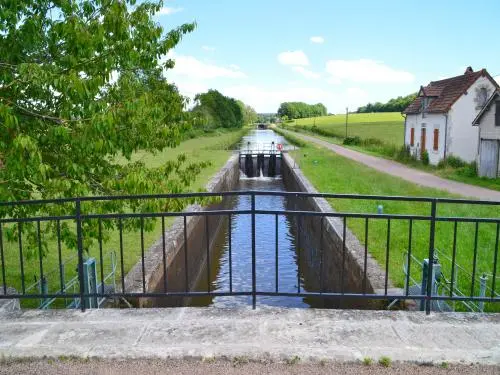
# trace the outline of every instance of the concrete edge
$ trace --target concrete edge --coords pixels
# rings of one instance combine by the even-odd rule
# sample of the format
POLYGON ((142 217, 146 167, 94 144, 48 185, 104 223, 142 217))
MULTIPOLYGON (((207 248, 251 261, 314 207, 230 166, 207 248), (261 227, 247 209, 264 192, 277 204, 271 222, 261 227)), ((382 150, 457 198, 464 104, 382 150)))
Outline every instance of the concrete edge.
MULTIPOLYGON (((385 272, 368 251, 367 260, 367 291, 371 289, 372 293, 380 293, 380 291, 385 291, 385 272)), ((301 191, 311 193, 318 193, 318 191, 308 179, 299 167, 294 167, 298 163, 287 153, 283 153, 283 160, 293 175, 297 183, 301 187, 301 191)), ((346 230, 346 248, 352 258, 362 271, 364 268, 364 247, 361 242, 352 232, 348 227, 346 230)), ((343 222, 338 218, 330 217, 325 220, 327 224, 325 227, 326 230, 333 233, 342 240, 343 236, 343 222)), ((316 207, 317 211, 324 212, 336 212, 325 198, 310 198, 316 207)), ((398 291, 402 294, 403 290, 395 287, 389 278, 387 288, 393 291, 398 291)))
MULTIPOLYGON (((155 274, 162 272, 163 262, 163 234, 161 234, 157 240, 145 251, 144 261, 144 265, 146 276, 146 291, 150 291, 150 286, 154 284, 155 274)), ((170 227, 166 228, 164 236, 165 240, 165 249, 167 268, 183 241, 183 227, 184 225, 182 217, 177 217, 170 227)), ((221 183, 238 162, 238 155, 232 154, 225 164, 210 180, 205 186, 206 192, 218 192, 221 183)), ((125 277, 125 291, 132 293, 138 293, 142 292, 142 262, 140 258, 135 265, 130 270, 125 277)), ((189 216, 186 221, 189 234, 199 218, 194 216, 189 216)), ((203 210, 206 208, 196 205, 190 205, 184 209, 184 212, 194 212, 203 210)))

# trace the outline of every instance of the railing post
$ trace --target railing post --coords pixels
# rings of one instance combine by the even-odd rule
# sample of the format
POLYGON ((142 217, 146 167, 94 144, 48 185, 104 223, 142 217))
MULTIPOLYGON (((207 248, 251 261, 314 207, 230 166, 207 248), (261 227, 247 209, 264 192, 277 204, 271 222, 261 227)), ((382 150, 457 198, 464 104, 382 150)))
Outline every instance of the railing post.
POLYGON ((83 257, 83 242, 82 233, 81 210, 81 203, 80 199, 76 199, 76 213, 77 235, 77 240, 78 262, 78 272, 79 286, 80 302, 80 306, 83 313, 85 310, 84 292, 85 282, 84 278, 83 257))
POLYGON ((435 238, 436 211, 437 201, 436 199, 433 199, 431 203, 431 218, 430 225, 429 248, 429 260, 427 277, 426 294, 426 314, 429 315, 431 311, 433 284, 433 274, 435 238))
POLYGON ((252 304, 254 310, 256 307, 256 252, 255 229, 255 194, 253 191, 251 194, 251 205, 252 215, 251 219, 252 229, 252 304))

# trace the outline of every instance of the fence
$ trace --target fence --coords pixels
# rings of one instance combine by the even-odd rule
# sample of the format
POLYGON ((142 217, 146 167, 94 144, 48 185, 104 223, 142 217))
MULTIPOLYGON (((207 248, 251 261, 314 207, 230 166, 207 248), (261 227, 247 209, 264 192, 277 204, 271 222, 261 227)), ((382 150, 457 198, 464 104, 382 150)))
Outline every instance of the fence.
MULTIPOLYGON (((255 308, 258 296, 269 296, 315 298, 323 300, 413 300, 421 302, 426 312, 430 313, 434 301, 463 302, 479 304, 490 303, 495 311, 499 307, 500 297, 496 290, 497 266, 499 247, 500 218, 497 210, 500 202, 438 198, 336 194, 320 194, 268 191, 232 191, 234 192, 89 197, 0 203, 4 216, 0 221, 0 253, 2 290, 1 299, 39 300, 58 299, 80 299, 79 307, 84 311, 90 298, 147 298, 241 296, 250 296, 255 308), (209 231, 206 225, 206 261, 208 280, 205 291, 193 290, 187 278, 188 262, 192 261, 189 256, 186 225, 188 217, 201 217, 205 219, 214 216, 227 218, 229 222, 238 215, 248 215, 251 219, 248 241, 251 250, 249 260, 251 264, 250 287, 244 290, 235 290, 233 286, 232 263, 229 261, 229 288, 224 291, 215 291, 211 289, 209 231), (301 222, 308 217, 317 220, 337 220, 342 224, 341 242, 340 283, 338 292, 326 291, 322 284, 314 290, 303 290, 299 279, 296 292, 282 291, 278 288, 279 272, 278 265, 278 220, 280 216, 292 217, 297 228, 297 278, 301 278, 301 258, 308 249, 301 246, 301 222), (165 220, 169 218, 181 218, 183 225, 185 274, 178 276, 186 281, 183 290, 169 290, 166 282, 162 291, 147 291, 145 277, 145 246, 144 233, 151 219, 161 220, 162 229, 163 263, 164 273, 168 274, 165 235, 165 220), (94 238, 97 243, 100 280, 105 280, 103 249, 105 243, 104 228, 116 228, 119 237, 118 262, 120 277, 116 288, 101 287, 93 291, 85 288, 86 280, 84 269, 90 239, 94 238), (259 215, 271 215, 276 221, 275 247, 276 251, 276 288, 263 290, 257 289, 256 222, 259 215), (56 261, 60 270, 60 288, 55 290, 47 289, 34 293, 26 288, 23 247, 26 235, 36 250, 38 280, 45 280, 44 263, 49 262, 47 252, 42 249, 48 246, 41 238, 48 233, 54 233, 53 247, 58 249, 59 255, 56 261), (369 202, 368 206, 379 207, 375 212, 321 212, 296 209, 270 210, 257 206, 260 196, 282 197, 291 200, 303 200, 323 198, 336 202, 348 200, 369 202), (140 238, 140 261, 142 265, 142 291, 132 293, 125 288, 124 234, 131 220, 137 222, 140 238), (359 240, 364 243, 363 286, 361 290, 348 290, 344 284, 347 251, 346 232, 349 223, 357 223, 359 240), (197 201, 229 198, 230 197, 247 197, 251 203, 249 209, 210 209, 198 211, 168 211, 148 212, 147 208, 163 206, 163 202, 184 202, 184 206, 197 201), (367 291, 366 286, 368 256, 372 249, 368 232, 373 224, 376 228, 375 238, 380 242, 384 236, 385 248, 377 258, 384 273, 384 288, 380 291, 367 291), (74 240, 77 256, 78 292, 69 292, 63 285, 61 242, 74 240), (435 286, 436 237, 446 235, 453 239, 450 245, 449 265, 441 273, 449 273, 446 293, 437 293, 435 286), (423 286, 418 293, 411 292, 410 284, 416 269, 414 228, 419 223, 424 223, 424 233, 420 227, 419 237, 425 239, 426 248, 417 250, 428 260, 428 268, 422 281, 423 286), (473 246, 469 265, 458 265, 456 260, 463 250, 457 244, 459 224, 473 225, 473 246), (391 280, 404 286, 398 294, 390 288, 390 261, 405 253, 405 280, 391 280), (487 288, 488 294, 479 295, 478 252, 483 259, 487 253, 491 283, 487 288), (428 214, 384 213, 379 204, 386 202, 415 205, 419 210, 428 209, 428 214), (490 217, 455 216, 438 215, 438 208, 444 206, 453 211, 467 212, 470 207, 480 206, 494 215, 490 217), (71 210, 61 215, 16 216, 30 206, 39 207, 39 214, 47 207, 60 207, 45 212, 60 212, 71 210), (457 293, 457 273, 467 267, 470 272, 460 272, 468 278, 460 281, 462 289, 469 291, 457 293), (395 247, 390 237, 395 234, 407 240, 407 247, 402 249, 399 242, 395 247), (7 294, 8 283, 20 284, 20 291, 14 294, 7 294), (437 231, 436 226, 441 223, 450 223, 453 227, 451 231, 437 231), (487 226, 489 242, 485 245, 483 236, 478 236, 482 226, 487 226), (33 230, 30 235, 23 232, 23 226, 29 226, 33 230), (130 202, 124 212, 111 212, 125 209, 119 203, 130 202), (6 239, 2 232, 10 229, 10 236, 6 239), (19 259, 9 262, 15 251, 19 259), (404 223, 396 228, 395 223, 404 223)), ((319 277, 324 278, 323 253, 335 250, 322 248, 318 251, 319 277)), ((231 258, 231 230, 229 230, 229 260, 231 258)))

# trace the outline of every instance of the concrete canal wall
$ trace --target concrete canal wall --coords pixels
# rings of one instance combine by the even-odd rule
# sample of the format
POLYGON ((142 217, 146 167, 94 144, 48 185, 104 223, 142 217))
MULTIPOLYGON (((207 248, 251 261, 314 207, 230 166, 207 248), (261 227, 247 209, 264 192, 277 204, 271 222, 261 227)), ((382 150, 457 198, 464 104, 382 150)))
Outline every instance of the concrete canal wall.
MULTIPOLYGON (((301 222, 300 241, 302 252, 301 265, 304 276, 304 282, 309 291, 319 291, 321 287, 326 292, 342 292, 342 278, 344 278, 343 291, 347 293, 360 293, 364 291, 368 294, 379 293, 384 293, 385 275, 384 271, 368 251, 367 257, 366 280, 364 276, 364 267, 365 251, 364 246, 347 227, 346 229, 345 250, 345 257, 343 253, 343 223, 341 218, 325 217, 322 221, 321 217, 302 216, 301 222)), ((314 193, 319 193, 304 175, 291 156, 285 153, 282 159, 282 175, 287 191, 314 193)), ((289 198, 289 209, 323 212, 335 212, 325 198, 297 198, 289 198)), ((363 308, 369 308, 380 307, 380 302, 374 301, 369 302, 350 299, 341 304, 334 301, 327 303, 324 307, 363 308)), ((388 293, 395 290, 389 279, 388 286, 388 293)))
MULTIPOLYGON (((166 284, 168 292, 184 292, 186 288, 186 277, 184 235, 184 218, 179 216, 165 232, 165 242, 162 235, 147 251, 144 258, 146 288, 146 292, 163 292, 165 288, 163 241, 165 246, 167 277, 166 284)), ((188 216, 186 220, 188 265, 187 271, 188 279, 188 289, 193 290, 206 270, 207 258, 207 249, 206 226, 207 224, 210 241, 210 253, 219 236, 224 218, 217 216, 188 216)), ((238 155, 232 155, 224 167, 210 180, 206 187, 207 192, 217 192, 234 190, 238 183, 240 171, 239 170, 238 155)), ((125 292, 130 293, 142 293, 142 263, 140 259, 125 277, 125 292)), ((154 301, 154 306, 169 306, 183 304, 182 298, 157 299, 141 298, 130 301, 133 305, 141 307, 152 306, 154 301)), ((204 208, 199 205, 191 205, 185 209, 189 212, 218 209, 224 207, 226 201, 222 201, 204 208)))

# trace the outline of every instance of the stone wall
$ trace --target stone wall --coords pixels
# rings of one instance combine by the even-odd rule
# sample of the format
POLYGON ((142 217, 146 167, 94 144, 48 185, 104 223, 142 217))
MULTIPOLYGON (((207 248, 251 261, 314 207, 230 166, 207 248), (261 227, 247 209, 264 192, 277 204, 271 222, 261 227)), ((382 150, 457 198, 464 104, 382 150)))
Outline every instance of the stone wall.
MULTIPOLYGON (((366 279, 364 276, 365 248, 350 230, 346 228, 345 249, 343 243, 343 218, 302 216, 300 226, 300 237, 303 272, 305 285, 310 291, 341 292, 343 288, 344 293, 384 293, 385 281, 385 272, 368 251, 366 262, 366 279), (342 277, 344 280, 342 288, 342 277)), ((285 153, 282 160, 282 174, 287 191, 318 193, 295 163, 292 157, 285 153)), ((304 210, 322 212, 335 212, 325 198, 310 198, 290 197, 288 210, 304 210)), ((369 302, 351 299, 340 304, 333 300, 324 307, 363 308, 380 306, 380 302, 373 300, 369 302)), ((388 293, 395 292, 390 280, 388 280, 388 293)), ((295 219, 295 226, 297 228, 297 219, 295 219)))
MULTIPOLYGON (((185 254, 186 247, 184 243, 184 217, 179 217, 173 223, 147 251, 144 259, 145 269, 146 292, 175 292, 183 292, 187 290, 191 290, 200 285, 200 280, 206 272, 207 256, 211 253, 215 242, 219 239, 222 225, 226 218, 219 216, 188 216, 186 220, 187 244, 187 285, 186 280, 185 254), (206 224, 208 225, 209 245, 207 254, 206 224), (166 280, 164 269, 168 270, 166 280), (165 246, 165 258, 163 249, 165 246)), ((238 155, 232 155, 226 164, 210 181, 206 186, 207 192, 217 192, 234 190, 239 180, 238 155)), ((142 293, 142 263, 140 259, 126 276, 125 281, 125 292, 130 293, 142 293)), ((157 299, 142 298, 130 301, 137 306, 177 306, 186 304, 186 299, 169 297, 157 299)), ((198 205, 191 205, 185 210, 189 212, 219 209, 226 206, 227 200, 222 201, 204 208, 198 205)))

